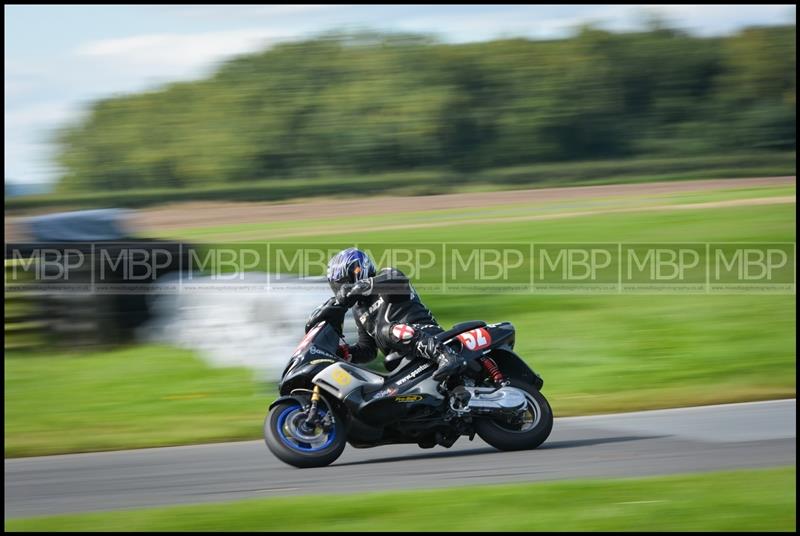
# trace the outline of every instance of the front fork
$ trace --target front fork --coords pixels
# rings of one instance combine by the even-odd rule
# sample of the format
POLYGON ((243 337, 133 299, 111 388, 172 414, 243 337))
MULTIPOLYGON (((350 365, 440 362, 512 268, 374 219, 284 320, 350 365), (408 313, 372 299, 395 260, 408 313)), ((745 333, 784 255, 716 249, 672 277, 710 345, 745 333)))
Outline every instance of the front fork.
POLYGON ((312 433, 318 424, 322 425, 324 430, 330 422, 331 416, 325 416, 328 418, 323 418, 321 423, 318 414, 318 404, 321 397, 319 386, 315 385, 312 391, 311 399, 311 403, 307 413, 306 419, 299 426, 302 432, 308 434, 312 433))

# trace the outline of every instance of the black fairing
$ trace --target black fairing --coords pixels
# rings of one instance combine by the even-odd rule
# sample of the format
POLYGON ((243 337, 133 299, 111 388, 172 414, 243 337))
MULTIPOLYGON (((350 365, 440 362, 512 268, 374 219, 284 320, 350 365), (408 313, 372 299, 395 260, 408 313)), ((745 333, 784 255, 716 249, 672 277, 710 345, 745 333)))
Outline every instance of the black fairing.
POLYGON ((401 420, 429 417, 444 405, 444 397, 435 391, 427 392, 420 384, 432 375, 436 368, 425 359, 416 359, 387 377, 382 387, 368 390, 361 389, 353 392, 343 401, 353 414, 357 414, 365 423, 378 426, 401 420))
POLYGON ((395 395, 381 398, 364 400, 357 392, 345 399, 346 406, 364 422, 372 426, 379 427, 391 424, 400 421, 412 419, 419 419, 433 416, 443 406, 444 402, 442 398, 438 398, 425 393, 411 395, 399 393, 395 395))
POLYGON ((298 388, 310 388, 314 376, 326 367, 340 359, 336 354, 340 338, 339 331, 326 322, 321 322, 311 329, 303 339, 288 363, 282 375, 280 386, 280 394, 285 395, 298 388))

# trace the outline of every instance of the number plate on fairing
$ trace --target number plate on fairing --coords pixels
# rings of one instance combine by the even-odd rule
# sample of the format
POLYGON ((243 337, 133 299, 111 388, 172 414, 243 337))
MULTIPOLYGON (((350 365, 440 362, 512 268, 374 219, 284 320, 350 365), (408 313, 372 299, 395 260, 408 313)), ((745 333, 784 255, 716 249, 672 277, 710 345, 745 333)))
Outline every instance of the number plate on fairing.
POLYGON ((472 351, 479 350, 489 347, 491 344, 491 334, 484 328, 478 328, 459 334, 457 337, 461 342, 465 349, 472 351))

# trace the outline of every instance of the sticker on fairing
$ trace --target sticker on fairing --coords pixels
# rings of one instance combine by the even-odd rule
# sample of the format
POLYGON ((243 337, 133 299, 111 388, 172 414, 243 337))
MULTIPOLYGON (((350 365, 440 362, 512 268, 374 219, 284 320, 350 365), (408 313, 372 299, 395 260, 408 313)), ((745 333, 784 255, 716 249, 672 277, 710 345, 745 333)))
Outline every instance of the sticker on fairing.
POLYGON ((407 403, 419 401, 423 399, 423 397, 419 395, 405 395, 399 396, 394 398, 394 401, 400 403, 407 403))
POLYGON ((336 383, 342 386, 346 386, 351 382, 352 378, 350 374, 345 370, 341 368, 338 368, 332 372, 332 377, 336 383))
POLYGON ((291 356, 293 357, 299 354, 304 351, 314 337, 320 330, 324 326, 325 322, 322 322, 316 326, 309 331, 304 337, 291 356))
POLYGON ((456 337, 462 342, 463 346, 469 350, 479 350, 487 347, 491 345, 491 337, 488 331, 483 328, 477 328, 460 334, 456 337))

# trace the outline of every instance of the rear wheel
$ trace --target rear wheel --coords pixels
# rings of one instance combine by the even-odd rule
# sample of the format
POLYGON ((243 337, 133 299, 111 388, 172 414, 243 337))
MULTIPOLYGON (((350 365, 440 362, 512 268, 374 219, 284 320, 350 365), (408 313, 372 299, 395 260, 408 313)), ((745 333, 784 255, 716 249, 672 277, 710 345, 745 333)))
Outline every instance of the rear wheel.
POLYGON ((475 428, 478 435, 489 444, 497 449, 506 451, 535 449, 543 443, 551 433, 553 422, 552 411, 545 397, 534 386, 511 378, 511 386, 524 391, 527 403, 521 422, 514 423, 500 419, 484 418, 475 420, 475 428))
MULTIPOLYGON (((264 433, 267 446, 274 455, 287 464, 302 468, 327 466, 340 456, 346 445, 346 435, 343 421, 332 414, 332 424, 327 429, 319 425, 307 431, 302 428, 307 413, 298 401, 288 400, 275 405, 265 419, 264 433)), ((326 409, 319 407, 319 417, 326 417, 326 409)))

